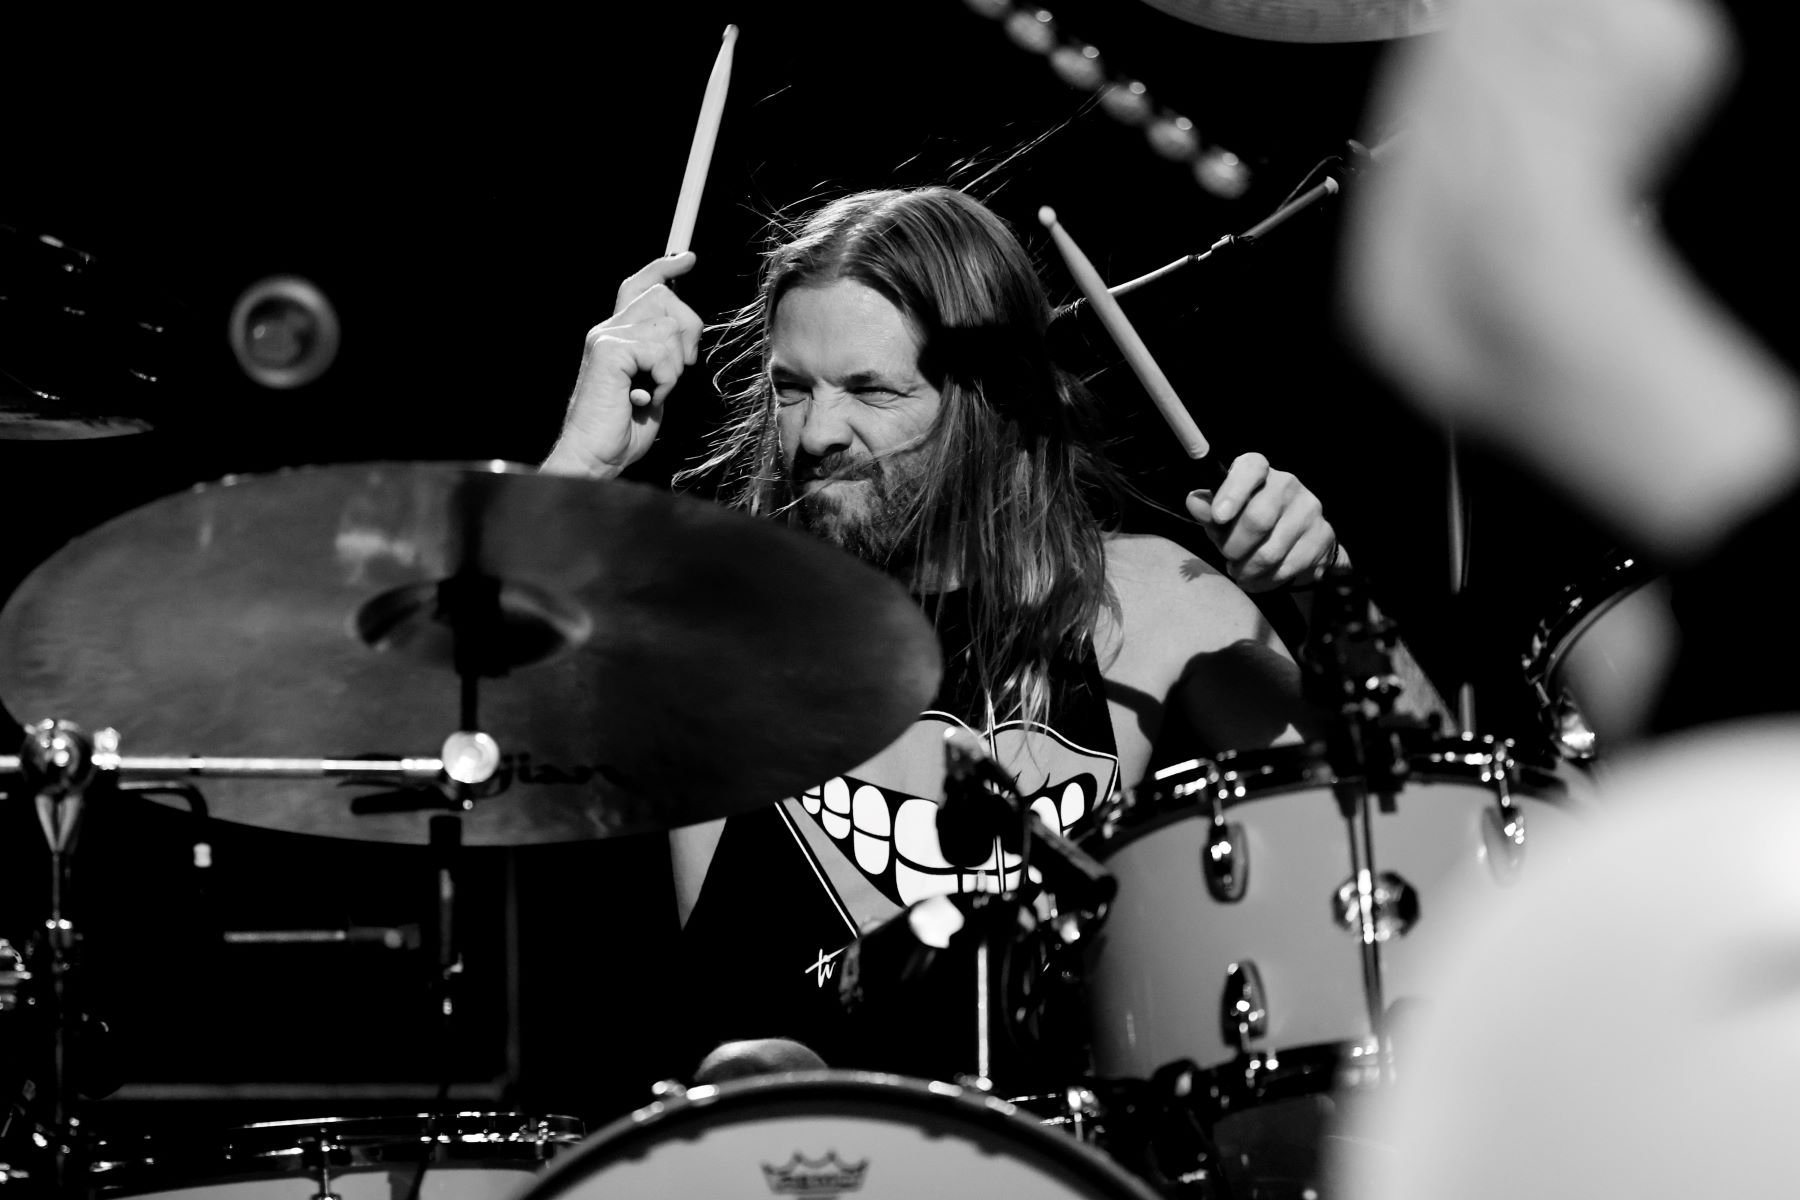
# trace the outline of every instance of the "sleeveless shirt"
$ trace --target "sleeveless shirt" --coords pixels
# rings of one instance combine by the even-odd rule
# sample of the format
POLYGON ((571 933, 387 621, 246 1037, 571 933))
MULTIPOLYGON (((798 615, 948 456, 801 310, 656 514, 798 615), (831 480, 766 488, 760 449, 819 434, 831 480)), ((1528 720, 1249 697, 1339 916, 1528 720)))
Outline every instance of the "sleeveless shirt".
POLYGON ((937 698, 909 731, 875 758, 790 800, 728 820, 683 936, 686 1062, 693 1062, 721 1040, 792 1037, 820 1052, 829 1065, 944 1079, 973 1069, 974 964, 940 963, 939 979, 890 1004, 887 996, 858 1014, 847 1013, 839 997, 839 973, 851 944, 928 896, 999 890, 1002 871, 1008 891, 1018 884, 1017 858, 962 871, 945 862, 938 848, 935 821, 942 794, 944 731, 957 725, 980 734, 997 761, 1012 774, 1029 805, 1052 828, 1064 832, 1118 788, 1119 759, 1093 646, 1052 664, 1049 716, 1042 724, 992 720, 970 661, 967 591, 919 601, 936 623, 946 667, 937 698))

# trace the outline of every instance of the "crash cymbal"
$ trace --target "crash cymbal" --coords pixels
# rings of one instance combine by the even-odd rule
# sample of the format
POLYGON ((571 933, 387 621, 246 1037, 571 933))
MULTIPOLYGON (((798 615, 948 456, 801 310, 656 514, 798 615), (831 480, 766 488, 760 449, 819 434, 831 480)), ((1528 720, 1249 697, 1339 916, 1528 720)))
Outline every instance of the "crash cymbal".
MULTIPOLYGON (((0 695, 19 721, 50 717, 119 730, 124 755, 288 756, 432 756, 461 721, 458 665, 477 675, 478 726, 501 747, 500 794, 480 799, 463 820, 466 843, 508 845, 583 839, 670 828, 771 803, 859 764, 902 733, 934 695, 941 667, 930 623, 897 583, 818 539, 705 502, 638 485, 544 476, 507 464, 378 463, 301 469, 204 485, 126 513, 69 543, 30 575, 0 612, 0 695), (445 621, 458 596, 474 596, 460 646, 445 621)), ((204 780, 211 814, 250 825, 356 839, 424 843, 430 811, 362 813, 350 803, 359 790, 312 781, 204 780)))
POLYGON ((1430 32, 1446 25, 1454 10, 1454 0, 1145 0, 1162 11, 1208 29, 1248 38, 1289 42, 1334 43, 1384 40, 1430 32))
POLYGON ((175 333, 173 304, 99 262, 91 254, 50 235, 32 234, 0 223, 0 440, 55 440, 110 437, 152 429, 167 376, 174 370, 179 356, 192 348, 191 339, 175 333))
POLYGON ((64 394, 35 386, 0 367, 0 440, 65 440, 117 436, 148 431, 152 426, 147 419, 120 411, 105 411, 106 406, 93 406, 74 401, 64 394))

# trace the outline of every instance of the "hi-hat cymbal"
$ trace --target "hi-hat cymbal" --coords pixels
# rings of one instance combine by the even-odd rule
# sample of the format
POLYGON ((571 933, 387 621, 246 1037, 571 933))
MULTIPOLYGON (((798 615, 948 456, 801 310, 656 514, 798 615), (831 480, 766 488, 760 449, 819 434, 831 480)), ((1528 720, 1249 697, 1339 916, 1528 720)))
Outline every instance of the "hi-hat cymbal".
MULTIPOLYGON (((20 721, 50 717, 119 730, 124 755, 331 757, 433 755, 462 721, 458 666, 479 668, 477 725, 500 743, 506 788, 463 815, 466 843, 507 845, 586 839, 669 828, 772 803, 861 763, 901 734, 933 697, 941 669, 932 627, 899 584, 820 540, 715 505, 638 485, 543 476, 510 464, 380 463, 308 468, 207 484, 129 512, 70 542, 30 575, 0 612, 0 695, 20 721), (442 613, 454 595, 481 596, 481 635, 452 639, 442 613)), ((259 826, 364 840, 426 842, 430 812, 358 813, 351 790, 316 781, 207 780, 201 784, 213 816, 259 826)))
POLYGON ((1145 0, 1158 9, 1202 27, 1246 38, 1303 43, 1336 43, 1385 40, 1431 32, 1444 26, 1452 16, 1453 0, 1145 0))

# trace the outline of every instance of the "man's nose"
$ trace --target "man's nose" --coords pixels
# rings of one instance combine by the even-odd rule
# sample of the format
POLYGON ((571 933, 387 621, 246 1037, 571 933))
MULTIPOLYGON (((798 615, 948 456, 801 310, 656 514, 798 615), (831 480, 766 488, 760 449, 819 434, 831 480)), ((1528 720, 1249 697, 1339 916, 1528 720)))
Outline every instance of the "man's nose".
POLYGON ((848 448, 854 440, 849 418, 848 398, 839 393, 821 390, 806 401, 799 437, 799 447, 802 452, 816 458, 848 448))

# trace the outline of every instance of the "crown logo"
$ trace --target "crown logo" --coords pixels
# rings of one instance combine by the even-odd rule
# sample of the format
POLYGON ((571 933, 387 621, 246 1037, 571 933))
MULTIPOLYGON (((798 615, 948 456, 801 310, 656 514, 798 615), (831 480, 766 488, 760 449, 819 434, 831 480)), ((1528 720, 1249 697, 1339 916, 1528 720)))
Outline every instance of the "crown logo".
POLYGON ((820 1160, 805 1159, 797 1150, 787 1164, 778 1167, 762 1164, 762 1170, 770 1190, 775 1195, 795 1195, 821 1198, 860 1190, 869 1165, 867 1158, 853 1166, 845 1164, 833 1150, 820 1160))

